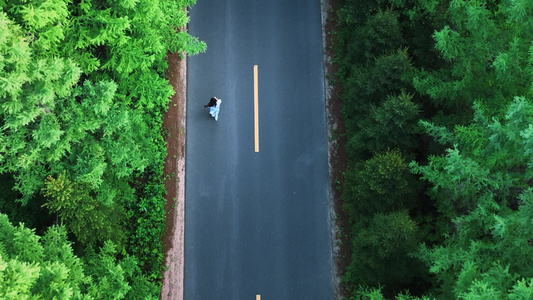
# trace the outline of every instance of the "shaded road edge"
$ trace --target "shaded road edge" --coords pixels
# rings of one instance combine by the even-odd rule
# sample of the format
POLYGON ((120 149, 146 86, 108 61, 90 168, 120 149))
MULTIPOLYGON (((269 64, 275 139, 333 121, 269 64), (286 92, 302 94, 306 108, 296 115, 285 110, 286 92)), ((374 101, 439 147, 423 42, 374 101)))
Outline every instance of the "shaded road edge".
POLYGON ((344 181, 343 173, 347 165, 348 157, 345 148, 346 141, 345 132, 346 131, 342 111, 342 100, 339 96, 342 90, 342 86, 336 76, 338 69, 334 61, 335 54, 333 45, 337 27, 337 18, 338 0, 321 0, 322 37, 323 57, 325 98, 326 104, 328 151, 328 159, 330 187, 330 211, 331 233, 333 257, 333 283, 336 300, 344 299, 346 293, 342 284, 342 277, 350 263, 350 251, 348 235, 345 231, 348 226, 348 217, 344 212, 342 206, 341 191, 344 181))
POLYGON ((166 227, 162 242, 164 249, 164 271, 162 280, 161 299, 166 300, 183 300, 184 264, 185 184, 185 156, 186 132, 186 55, 178 53, 167 53, 168 67, 167 77, 175 92, 171 99, 168 109, 163 118, 163 125, 165 137, 167 144, 167 155, 164 166, 165 186, 167 192, 165 209, 166 213, 166 227))

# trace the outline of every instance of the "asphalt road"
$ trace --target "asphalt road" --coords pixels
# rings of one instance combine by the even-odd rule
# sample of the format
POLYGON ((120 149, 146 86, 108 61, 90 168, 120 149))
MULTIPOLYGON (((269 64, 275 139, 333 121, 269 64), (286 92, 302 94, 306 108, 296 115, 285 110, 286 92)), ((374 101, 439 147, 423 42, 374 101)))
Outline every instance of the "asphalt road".
POLYGON ((199 0, 190 13, 189 32, 207 43, 208 52, 188 58, 186 176, 185 253, 184 299, 259 299, 309 299, 334 299, 329 203, 326 122, 320 13, 320 0, 199 0), (255 152, 254 109, 254 65, 258 65, 258 80, 259 152, 255 152), (203 107, 213 95, 223 100, 218 121, 214 121, 203 107))

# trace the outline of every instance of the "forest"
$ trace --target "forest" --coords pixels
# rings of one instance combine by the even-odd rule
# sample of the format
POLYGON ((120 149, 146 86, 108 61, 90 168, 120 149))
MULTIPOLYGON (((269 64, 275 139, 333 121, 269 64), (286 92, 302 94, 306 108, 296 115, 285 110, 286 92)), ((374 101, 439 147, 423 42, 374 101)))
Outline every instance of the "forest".
POLYGON ((0 299, 159 299, 163 266, 163 247, 161 240, 165 227, 165 192, 163 170, 166 148, 162 117, 174 92, 166 77, 168 53, 196 54, 205 50, 205 44, 181 29, 188 23, 187 8, 194 4, 196 0, 1 0, 0 6, 0 299))
POLYGON ((341 279, 347 299, 533 299, 533 0, 339 0, 335 13, 336 21, 334 50, 336 54, 337 77, 342 85, 341 98, 346 128, 346 148, 349 158, 342 187, 342 206, 349 219, 350 262, 341 279))

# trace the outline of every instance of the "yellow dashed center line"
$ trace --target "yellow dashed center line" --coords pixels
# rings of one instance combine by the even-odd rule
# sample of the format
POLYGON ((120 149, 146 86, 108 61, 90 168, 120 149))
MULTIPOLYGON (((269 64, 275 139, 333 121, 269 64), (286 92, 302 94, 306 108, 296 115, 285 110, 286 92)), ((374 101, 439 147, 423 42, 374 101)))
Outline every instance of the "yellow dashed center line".
MULTIPOLYGON (((254 75, 254 124, 255 146, 255 152, 259 152, 259 128, 258 101, 258 66, 254 65, 253 71, 254 75)), ((260 295, 258 295, 257 299, 260 299, 260 295)))

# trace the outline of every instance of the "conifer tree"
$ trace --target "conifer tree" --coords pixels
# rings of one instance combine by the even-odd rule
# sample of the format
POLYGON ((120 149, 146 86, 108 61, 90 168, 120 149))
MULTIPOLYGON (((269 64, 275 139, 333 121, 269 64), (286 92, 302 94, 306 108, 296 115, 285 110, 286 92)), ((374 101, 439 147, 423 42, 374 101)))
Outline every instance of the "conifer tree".
MULTIPOLYGON (((113 241, 121 255, 126 251, 135 252, 143 262, 144 271, 150 271, 153 281, 160 277, 159 259, 162 255, 162 246, 152 241, 159 240, 164 225, 164 187, 162 183, 162 167, 166 153, 162 130, 162 117, 173 90, 166 78, 168 53, 194 54, 205 50, 205 44, 183 30, 188 20, 186 9, 196 1, 190 0, 161 1, 151 0, 85 0, 72 2, 67 0, 45 0, 27 1, 9 0, 0 2, 0 175, 11 179, 13 194, 5 208, 20 204, 40 209, 44 198, 46 208, 58 213, 66 227, 84 245, 102 245, 107 240, 113 241), (145 201, 139 197, 149 198, 149 210, 138 214, 136 205, 145 201), (155 191, 148 197, 144 196, 145 191, 155 191), (151 255, 139 255, 143 250, 151 255), (125 241, 126 235, 133 240, 125 241)), ((157 295, 157 289, 140 281, 129 290, 125 288, 118 294, 127 295, 138 289, 157 295)), ((56 274, 63 267, 52 266, 49 274, 56 274)), ((129 267, 130 273, 140 276, 139 268, 129 267)))
MULTIPOLYGON (((448 66, 433 72, 421 71, 415 79, 414 84, 418 91, 428 95, 440 107, 457 109, 457 111, 471 112, 470 108, 476 100, 482 99, 490 110, 497 112, 504 112, 506 103, 515 96, 531 96, 531 76, 533 68, 531 61, 530 42, 533 38, 533 32, 527 20, 531 18, 533 10, 533 3, 529 1, 502 1, 497 5, 491 5, 491 1, 478 0, 474 1, 466 0, 455 0, 450 2, 447 13, 448 23, 434 33, 435 46, 445 60, 449 62, 448 66)), ((466 114, 467 120, 472 115, 466 114)))
POLYGON ((140 272, 136 259, 128 256, 120 260, 116 259, 116 251, 114 245, 108 241, 98 252, 89 249, 89 253, 83 260, 74 255, 71 243, 67 239, 67 233, 63 227, 50 227, 42 238, 36 235, 34 230, 26 228, 23 224, 13 226, 5 214, 0 214, 0 298, 5 299, 143 299, 157 298, 151 296, 157 292, 157 287, 146 279, 140 272))
POLYGON ((420 274, 420 264, 411 256, 417 251, 419 239, 417 225, 409 216, 406 210, 384 214, 375 214, 370 220, 359 220, 359 224, 354 227, 358 229, 354 233, 355 237, 352 241, 353 252, 350 267, 350 281, 359 285, 376 287, 384 286, 387 291, 397 291, 411 282, 412 278, 420 274))
POLYGON ((533 107, 530 102, 518 96, 508 108, 504 119, 491 118, 479 102, 474 109, 476 118, 474 123, 467 129, 458 125, 453 132, 426 123, 427 130, 441 141, 455 146, 444 155, 431 158, 427 166, 412 165, 415 171, 433 184, 432 194, 437 201, 438 209, 446 215, 451 222, 444 245, 433 247, 424 247, 421 256, 430 265, 430 271, 437 275, 438 283, 437 293, 446 299, 461 298, 469 299, 491 297, 497 299, 506 299, 514 293, 529 293, 528 283, 533 277, 533 253, 529 242, 533 239, 533 227, 531 226, 533 195, 530 184, 533 174, 530 170, 533 154, 529 147, 533 138, 531 126, 533 122, 533 107))
POLYGON ((370 216, 376 213, 385 213, 412 208, 414 197, 412 186, 413 175, 409 173, 409 168, 402 154, 397 150, 389 150, 378 154, 361 164, 350 165, 345 173, 346 181, 346 189, 343 194, 343 199, 345 204, 345 208, 354 219, 362 215, 370 216))
POLYGON ((414 132, 418 115, 418 106, 412 102, 412 95, 408 94, 404 91, 399 95, 394 97, 388 96, 386 100, 379 105, 372 105, 367 115, 361 118, 358 122, 358 129, 350 138, 347 145, 347 150, 349 153, 358 154, 353 157, 364 157, 370 153, 377 153, 391 148, 395 149, 399 149, 407 153, 415 146, 414 132))

